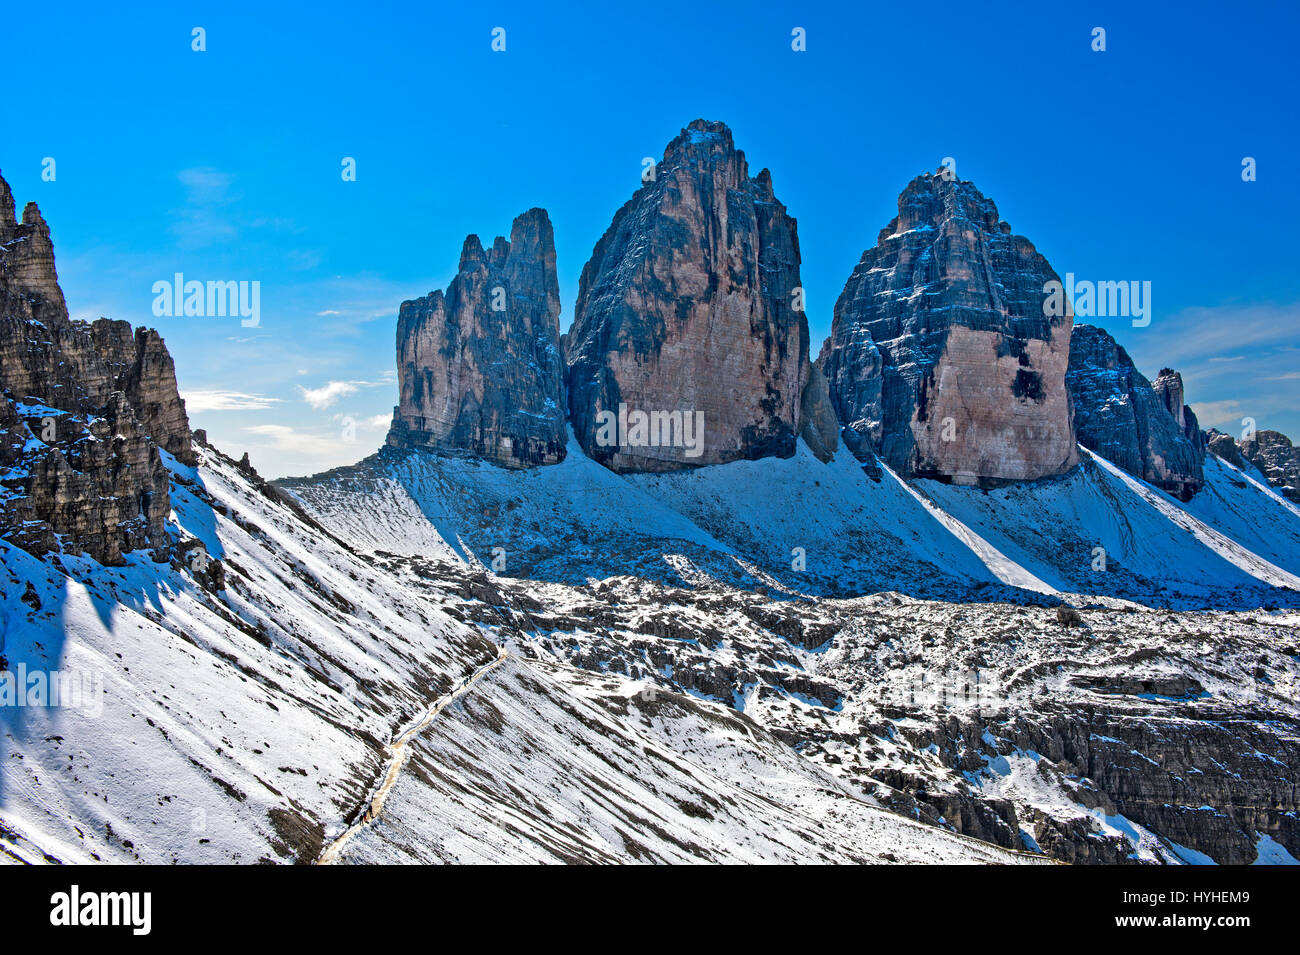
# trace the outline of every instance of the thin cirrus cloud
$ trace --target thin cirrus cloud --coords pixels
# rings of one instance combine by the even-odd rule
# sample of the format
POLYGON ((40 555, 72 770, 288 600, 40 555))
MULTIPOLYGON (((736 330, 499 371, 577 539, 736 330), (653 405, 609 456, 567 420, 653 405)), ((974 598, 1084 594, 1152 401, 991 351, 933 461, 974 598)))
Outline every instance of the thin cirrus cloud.
POLYGON ((283 400, 259 394, 252 394, 236 391, 195 389, 182 392, 181 397, 186 401, 187 412, 232 411, 242 412, 268 410, 283 400))
POLYGON ((286 425, 276 424, 262 424, 244 427, 243 431, 261 440, 255 443, 255 447, 277 452, 289 461, 314 465, 336 458, 343 443, 339 436, 327 436, 310 432, 286 425))
POLYGON ((239 197, 232 192, 234 176, 211 167, 199 167, 182 170, 176 175, 185 192, 184 204, 171 212, 173 219, 171 230, 181 248, 196 249, 231 241, 239 236, 239 228, 228 213, 229 208, 239 197))
POLYGON ((1235 429, 1239 424, 1243 416, 1241 401, 1235 400, 1222 400, 1209 402, 1193 402, 1191 406, 1198 419, 1198 423, 1204 428, 1212 427, 1221 430, 1230 431, 1235 429))
POLYGON ((1253 418, 1261 426, 1289 433, 1300 431, 1300 372, 1295 371, 1298 353, 1293 341, 1300 326, 1300 303, 1244 303, 1185 309, 1151 325, 1150 329, 1122 334, 1121 339, 1144 372, 1151 373, 1162 367, 1173 367, 1183 375, 1186 399, 1202 425, 1230 432, 1240 430, 1242 418, 1253 418))

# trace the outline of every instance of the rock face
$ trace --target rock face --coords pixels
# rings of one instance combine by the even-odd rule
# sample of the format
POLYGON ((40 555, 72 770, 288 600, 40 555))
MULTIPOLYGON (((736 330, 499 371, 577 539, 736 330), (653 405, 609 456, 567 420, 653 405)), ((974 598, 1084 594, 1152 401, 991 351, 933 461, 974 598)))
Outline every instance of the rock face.
POLYGON ((560 309, 553 230, 546 210, 534 208, 514 219, 510 242, 499 236, 487 251, 474 234, 465 239, 458 271, 445 293, 438 291, 401 305, 397 334, 400 399, 386 443, 394 447, 467 452, 506 467, 521 468, 563 461, 566 443, 558 321, 560 309))
POLYGON ((582 272, 574 325, 566 340, 569 415, 578 440, 587 454, 615 471, 664 471, 770 456, 791 457, 806 419, 815 419, 808 432, 824 459, 836 444, 830 409, 816 390, 804 398, 811 375, 807 321, 802 308, 796 222, 776 198, 767 169, 750 178, 744 153, 735 148, 730 130, 720 123, 695 120, 669 144, 651 179, 619 210, 582 272))
POLYGON ((1262 472, 1274 488, 1293 502, 1300 503, 1300 448, 1295 447, 1287 436, 1275 431, 1264 430, 1255 432, 1252 438, 1241 443, 1242 454, 1262 472))
POLYGON ((1200 429, 1198 419, 1190 407, 1184 403, 1184 388, 1182 379, 1179 373, 1169 368, 1163 368, 1152 384, 1153 389, 1178 424, 1180 430, 1192 445, 1199 461, 1203 464, 1204 456, 1207 449, 1207 439, 1205 433, 1200 429))
POLYGON ((1279 493, 1295 503, 1300 503, 1300 447, 1294 446, 1289 438, 1277 431, 1267 430, 1256 431, 1248 440, 1236 441, 1231 436, 1213 429, 1207 433, 1209 451, 1244 469, 1254 465, 1279 493))
POLYGON ((912 181, 898 198, 898 216, 879 233, 876 247, 866 250, 836 303, 832 331, 819 360, 828 381, 832 403, 845 427, 845 444, 869 466, 876 456, 903 475, 986 487, 1062 474, 1078 463, 1069 397, 1064 384, 1072 317, 1067 305, 1060 315, 1047 315, 1045 284, 1060 279, 1031 243, 1000 220, 996 206, 968 182, 927 174, 912 181))
POLYGON ((1124 470, 1186 501, 1205 483, 1203 471, 1205 442, 1193 413, 1183 403, 1182 377, 1170 369, 1163 370, 1153 386, 1136 368, 1126 351, 1103 329, 1081 324, 1073 329, 1067 384, 1073 397, 1079 442, 1124 470))
POLYGON ((157 332, 102 318, 91 324, 71 321, 58 283, 49 228, 31 202, 18 223, 9 186, 0 177, 0 386, 4 389, 0 411, 0 534, 37 555, 60 548, 84 552, 104 563, 118 563, 127 551, 149 547, 158 561, 169 558, 172 544, 163 526, 170 510, 169 474, 158 451, 165 449, 186 465, 196 463, 184 404, 178 393, 173 362, 157 332))

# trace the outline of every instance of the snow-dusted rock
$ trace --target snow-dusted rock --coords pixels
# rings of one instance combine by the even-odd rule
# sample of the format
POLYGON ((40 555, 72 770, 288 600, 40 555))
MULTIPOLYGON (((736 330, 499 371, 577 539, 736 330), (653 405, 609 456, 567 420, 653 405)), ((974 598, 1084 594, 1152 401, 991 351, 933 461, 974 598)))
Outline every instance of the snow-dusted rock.
POLYGON ((1257 470, 1278 493, 1300 505, 1300 447, 1294 446, 1288 437, 1276 431, 1260 430, 1239 441, 1224 433, 1211 429, 1207 436, 1210 451, 1245 470, 1257 470))
POLYGON ((526 467, 556 463, 565 456, 565 436, 558 320, 560 309, 553 230, 545 209, 533 208, 513 220, 510 242, 499 236, 487 251, 475 234, 465 240, 457 274, 445 291, 401 304, 397 332, 397 357, 400 397, 387 442, 392 447, 467 452, 506 467, 526 467))
MULTIPOLYGON (((616 471, 665 471, 768 456, 790 457, 801 429, 804 389, 810 378, 808 325, 802 307, 796 222, 776 198, 767 169, 751 178, 743 151, 735 149, 730 130, 722 123, 695 120, 669 144, 653 175, 617 213, 582 272, 574 325, 566 340, 569 409, 576 437, 586 454, 616 471), (602 414, 622 417, 623 409, 630 424, 601 432, 602 414), (690 431, 682 441, 670 440, 676 414, 690 431), (635 431, 640 413, 651 417, 645 434, 635 431)), ((823 444, 835 444, 823 412, 817 411, 823 444)))
POLYGON ((1080 443, 1136 477, 1140 477, 1182 499, 1189 500, 1203 484, 1204 442, 1192 411, 1182 404, 1182 377, 1168 368, 1162 371, 1154 386, 1137 369, 1128 354, 1105 330, 1093 325, 1076 325, 1073 331, 1067 382, 1074 402, 1076 427, 1080 443))
POLYGON ((880 232, 876 246, 865 251, 836 304, 832 332, 819 357, 839 419, 846 424, 845 442, 867 463, 876 455, 898 473, 984 487, 1063 474, 1078 462, 1065 378, 1072 318, 1067 306, 1061 315, 1047 315, 1045 285, 1058 276, 1030 242, 1000 220, 996 206, 968 181, 927 174, 914 179, 898 198, 898 216, 880 232))

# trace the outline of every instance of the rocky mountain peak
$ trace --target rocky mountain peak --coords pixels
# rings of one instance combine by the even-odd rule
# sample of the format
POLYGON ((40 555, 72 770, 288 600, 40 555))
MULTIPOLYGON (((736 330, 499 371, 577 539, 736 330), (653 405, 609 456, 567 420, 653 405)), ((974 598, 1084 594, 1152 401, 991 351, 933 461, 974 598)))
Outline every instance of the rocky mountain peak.
POLYGON ((865 251, 836 304, 831 335, 820 358, 835 409, 846 426, 845 441, 868 466, 877 456, 901 474, 985 486, 1063 474, 1078 462, 1070 406, 1064 383, 1072 315, 1048 316, 1043 286, 1058 276, 1027 238, 1013 234, 993 203, 969 181, 927 173, 913 179, 899 195, 897 216, 878 234, 876 246, 865 251))
POLYGON ((469 272, 480 266, 485 266, 487 262, 487 256, 478 234, 468 234, 463 243, 458 265, 458 272, 469 272))
MULTIPOLYGON (((810 380, 807 321, 802 309, 796 221, 775 197, 770 172, 751 179, 746 161, 725 124, 695 119, 670 142, 652 174, 617 213, 582 272, 573 328, 566 339, 569 411, 576 436, 587 454, 616 471, 665 471, 768 456, 791 456, 806 419, 804 391, 810 380)), ((828 454, 826 436, 820 433, 819 453, 828 454)), ((819 421, 824 432, 829 408, 819 421)))
POLYGON ((547 211, 534 207, 513 220, 510 241, 498 236, 487 251, 476 234, 468 236, 463 245, 457 274, 447 289, 402 304, 399 314, 397 348, 400 400, 387 441, 389 446, 470 453, 506 467, 525 467, 562 461, 566 446, 558 320, 560 309, 553 231, 547 211))
POLYGON ((70 320, 58 281, 50 230, 34 203, 26 204, 21 224, 13 221, 13 199, 8 184, 0 178, 0 378, 4 391, 0 404, 0 465, 4 466, 6 494, 0 504, 0 535, 37 555, 62 546, 80 550, 105 563, 118 563, 125 552, 149 547, 158 561, 168 559, 173 545, 164 527, 169 511, 169 474, 159 451, 168 451, 184 464, 196 463, 184 403, 178 394, 173 362, 158 332, 104 319, 89 323, 70 320))
POLYGON ((676 162, 687 165, 711 162, 720 159, 735 159, 741 164, 740 173, 747 176, 747 170, 744 165, 744 152, 736 149, 730 128, 724 122, 701 119, 692 120, 665 148, 662 165, 669 166, 676 162))
MULTIPOLYGON (((0 172, 0 231, 6 226, 12 227, 15 223, 15 201, 10 188, 0 172)), ((0 233, 0 240, 4 237, 0 233)))
POLYGON ((14 214, 15 203, 8 184, 0 179, 0 260, 12 286, 23 290, 24 294, 35 299, 35 317, 42 320, 67 320, 66 304, 58 281, 49 227, 33 201, 25 205, 21 222, 15 221, 14 214))
POLYGON ((1073 397, 1079 442, 1124 470, 1186 501, 1204 484, 1205 443, 1193 412, 1183 404, 1183 382, 1178 372, 1165 368, 1152 384, 1138 370, 1127 352, 1101 327, 1083 324, 1073 328, 1067 384, 1073 397))

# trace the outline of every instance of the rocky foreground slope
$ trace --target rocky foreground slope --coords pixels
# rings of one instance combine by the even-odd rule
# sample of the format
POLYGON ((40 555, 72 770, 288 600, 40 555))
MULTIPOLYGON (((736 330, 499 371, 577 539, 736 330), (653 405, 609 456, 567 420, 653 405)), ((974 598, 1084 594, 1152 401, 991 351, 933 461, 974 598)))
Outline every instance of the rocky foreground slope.
POLYGON ((673 474, 616 475, 575 451, 559 466, 518 473, 467 460, 385 452, 350 468, 278 483, 316 517, 411 586, 452 598, 457 613, 487 628, 522 657, 564 663, 741 713, 859 791, 901 812, 996 844, 1071 861, 1249 861, 1300 852, 1290 772, 1295 756, 1300 596, 1300 511, 1257 478, 1215 458, 1207 464, 1205 487, 1191 502, 1180 501, 1085 451, 1080 469, 1050 481, 983 491, 931 480, 904 481, 887 468, 873 481, 846 450, 824 464, 810 452, 673 474))
MULTIPOLYGON (((358 818, 388 766, 391 741, 498 651, 494 642, 515 614, 479 606, 492 623, 471 624, 454 597, 411 586, 374 556, 352 551, 236 462, 199 444, 196 468, 171 464, 174 536, 200 540, 226 567, 222 587, 132 553, 115 569, 78 556, 42 560, 0 540, 4 653, 11 672, 61 672, 86 694, 60 706, 0 707, 0 861, 196 863, 311 862, 358 818)), ((752 721, 670 692, 643 698, 639 684, 612 676, 600 680, 553 661, 536 664, 515 655, 424 729, 380 820, 346 843, 340 861, 880 861, 1015 862, 1032 860, 904 818, 798 755, 752 721)), ((494 586, 480 572, 469 583, 487 598, 494 586)))

